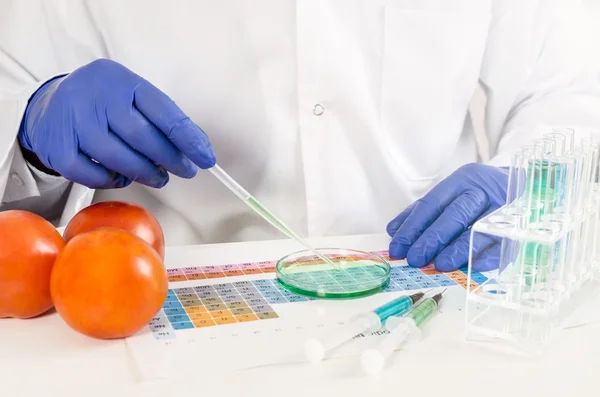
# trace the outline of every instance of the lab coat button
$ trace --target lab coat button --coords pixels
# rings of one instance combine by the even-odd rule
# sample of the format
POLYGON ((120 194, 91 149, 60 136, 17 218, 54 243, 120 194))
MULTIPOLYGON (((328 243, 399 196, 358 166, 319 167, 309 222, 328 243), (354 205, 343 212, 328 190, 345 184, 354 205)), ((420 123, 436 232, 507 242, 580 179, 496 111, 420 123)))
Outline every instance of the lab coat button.
POLYGON ((319 104, 315 104, 313 109, 313 113, 318 116, 322 115, 323 114, 325 109, 323 105, 319 104))
POLYGON ((13 182, 15 184, 20 187, 21 186, 23 186, 24 182, 20 176, 18 174, 14 173, 12 174, 11 175, 11 179, 13 182))

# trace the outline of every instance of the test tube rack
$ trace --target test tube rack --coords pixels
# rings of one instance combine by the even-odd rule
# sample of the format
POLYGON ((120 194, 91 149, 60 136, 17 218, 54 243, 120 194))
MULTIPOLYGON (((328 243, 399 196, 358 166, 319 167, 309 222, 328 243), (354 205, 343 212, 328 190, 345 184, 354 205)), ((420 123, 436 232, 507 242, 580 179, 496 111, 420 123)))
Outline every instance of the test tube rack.
POLYGON ((484 342, 489 346, 502 346, 514 348, 521 352, 537 355, 543 354, 551 341, 567 327, 579 310, 583 310, 600 292, 600 202, 599 163, 600 139, 592 134, 586 134, 586 138, 576 138, 574 129, 556 127, 514 154, 509 168, 506 202, 504 206, 477 221, 471 231, 466 310, 466 340, 484 342), (471 283, 474 262, 482 255, 490 255, 486 260, 497 261, 497 268, 484 284, 471 283))

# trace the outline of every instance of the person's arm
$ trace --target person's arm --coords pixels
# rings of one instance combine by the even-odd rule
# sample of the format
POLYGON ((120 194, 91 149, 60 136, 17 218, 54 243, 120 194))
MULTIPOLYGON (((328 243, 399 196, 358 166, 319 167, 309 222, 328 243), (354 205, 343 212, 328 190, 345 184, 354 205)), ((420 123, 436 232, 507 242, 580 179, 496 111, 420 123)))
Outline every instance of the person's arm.
POLYGON ((556 0, 531 3, 536 5, 527 7, 527 3, 515 2, 502 13, 501 17, 495 18, 490 30, 489 47, 482 70, 481 82, 487 94, 486 125, 489 141, 491 158, 489 164, 499 166, 509 166, 512 153, 555 127, 572 127, 579 138, 587 134, 590 129, 600 129, 600 68, 598 61, 600 53, 597 36, 593 34, 586 7, 579 0, 556 0))
POLYGON ((67 189, 69 182, 55 173, 51 172, 36 161, 36 156, 22 148, 17 137, 25 110, 32 95, 48 80, 64 71, 55 53, 55 49, 51 41, 52 35, 47 26, 52 26, 51 17, 39 1, 5 1, 0 4, 0 209, 22 207, 21 202, 26 201, 25 208, 36 207, 35 202, 37 197, 41 207, 47 210, 53 206, 51 202, 59 202, 67 189))
MULTIPOLYGON (((392 258, 405 258, 410 266, 421 267, 432 262, 439 271, 451 271, 467 265, 470 251, 470 225, 505 204, 508 175, 506 168, 514 152, 550 131, 553 126, 572 126, 580 136, 587 133, 586 129, 600 128, 600 67, 592 60, 596 50, 590 45, 585 18, 585 9, 575 0, 549 0, 542 2, 495 2, 481 78, 487 94, 486 124, 492 156, 490 164, 468 164, 460 168, 403 211, 388 224, 387 231, 392 238, 389 251, 392 258)), ((501 247, 495 239, 484 236, 473 241, 473 271, 486 271, 498 266, 501 247)))
MULTIPOLYGON (((70 2, 62 7, 40 0, 2 2, 0 29, 0 81, 3 91, 0 95, 0 117, 6 120, 0 127, 0 153, 4 152, 5 161, 0 164, 0 194, 5 205, 36 197, 44 199, 33 208, 51 201, 40 188, 41 183, 57 183, 51 190, 68 180, 91 189, 123 188, 134 182, 157 188, 164 187, 169 180, 169 173, 182 178, 194 178, 198 168, 210 168, 217 162, 208 137, 178 106, 170 97, 146 80, 115 60, 107 59, 102 35, 96 27, 97 22, 83 2, 70 2), (102 107, 106 110, 103 114, 96 111, 102 107), (23 183, 12 184, 18 177, 23 183)), ((110 22, 102 28, 110 30, 110 22)))

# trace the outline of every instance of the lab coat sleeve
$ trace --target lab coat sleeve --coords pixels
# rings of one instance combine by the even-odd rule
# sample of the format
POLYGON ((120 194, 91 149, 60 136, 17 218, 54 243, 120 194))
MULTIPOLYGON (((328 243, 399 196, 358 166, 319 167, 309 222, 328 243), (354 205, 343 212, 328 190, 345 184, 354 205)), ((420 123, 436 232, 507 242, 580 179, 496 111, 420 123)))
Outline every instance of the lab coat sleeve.
POLYGON ((25 161, 17 140, 17 135, 29 98, 43 83, 60 72, 52 44, 45 11, 38 1, 3 1, 0 5, 0 198, 2 204, 9 204, 36 196, 40 197, 46 192, 54 192, 58 189, 65 189, 68 182, 62 178, 51 176, 37 170, 25 161))
POLYGON ((483 74, 483 86, 487 91, 486 128, 488 132, 490 152, 490 164, 498 166, 509 166, 512 153, 548 132, 554 127, 566 126, 575 129, 577 139, 589 134, 595 129, 600 128, 600 68, 598 64, 599 49, 594 47, 594 39, 598 37, 594 34, 584 6, 576 0, 543 2, 517 2, 523 6, 499 13, 491 29, 488 59, 483 74), (529 24, 523 23, 528 17, 533 23, 529 24))
POLYGON ((70 202, 77 202, 89 200, 89 191, 62 178, 46 174, 27 162, 24 158, 17 140, 18 131, 30 97, 42 85, 51 78, 69 73, 79 67, 96 59, 107 56, 102 37, 97 28, 89 3, 72 1, 18 0, 3 0, 0 4, 0 210, 13 209, 22 209, 37 213, 54 222, 64 219, 70 202))

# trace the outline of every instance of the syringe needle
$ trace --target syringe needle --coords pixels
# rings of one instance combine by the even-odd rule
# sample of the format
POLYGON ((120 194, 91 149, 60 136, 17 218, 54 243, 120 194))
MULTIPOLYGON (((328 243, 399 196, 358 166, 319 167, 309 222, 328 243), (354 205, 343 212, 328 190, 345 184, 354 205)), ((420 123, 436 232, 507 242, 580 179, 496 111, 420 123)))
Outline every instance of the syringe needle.
POLYGON ((423 300, 409 310, 405 316, 390 316, 387 320, 385 325, 389 333, 381 341, 378 345, 371 349, 364 351, 361 357, 361 361, 363 368, 367 373, 374 374, 380 372, 384 367, 387 358, 393 351, 404 343, 413 341, 419 338, 421 333, 419 328, 422 324, 436 313, 438 305, 444 291, 434 296, 423 300))
POLYGON ((374 331, 380 328, 390 316, 397 316, 407 312, 418 301, 422 298, 424 293, 420 292, 408 296, 404 295, 382 305, 371 311, 366 312, 354 317, 341 327, 331 332, 316 338, 311 338, 306 341, 304 345, 305 353, 310 362, 322 361, 328 351, 335 348, 363 332, 374 331))

